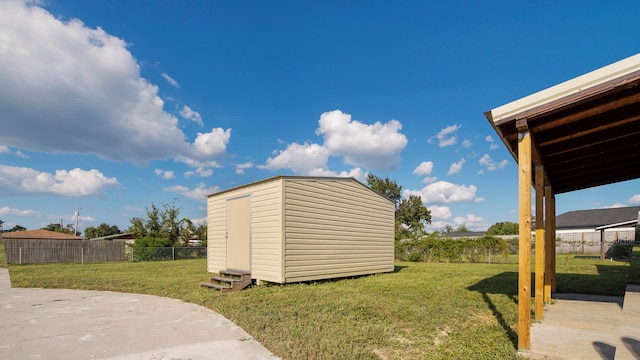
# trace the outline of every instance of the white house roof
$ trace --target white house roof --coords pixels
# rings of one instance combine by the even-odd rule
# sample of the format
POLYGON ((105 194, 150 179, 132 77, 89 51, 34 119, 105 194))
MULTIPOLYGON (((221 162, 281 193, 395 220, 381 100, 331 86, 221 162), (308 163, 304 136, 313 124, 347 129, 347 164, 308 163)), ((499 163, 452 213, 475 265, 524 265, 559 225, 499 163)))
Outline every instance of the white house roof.
POLYGON ((640 53, 590 72, 548 88, 522 98, 496 108, 490 111, 492 122, 498 122, 503 121, 513 117, 518 114, 522 114, 541 106, 550 104, 569 96, 578 94, 585 91, 633 73, 640 71, 640 53))

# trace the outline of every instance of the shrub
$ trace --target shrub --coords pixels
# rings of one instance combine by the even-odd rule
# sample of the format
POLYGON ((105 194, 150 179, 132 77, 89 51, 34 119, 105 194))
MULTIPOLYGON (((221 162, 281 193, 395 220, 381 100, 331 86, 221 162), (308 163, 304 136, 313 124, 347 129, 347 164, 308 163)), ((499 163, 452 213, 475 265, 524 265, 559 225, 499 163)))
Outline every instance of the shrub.
MULTIPOLYGON (((501 256, 505 257, 511 252, 514 242, 511 240, 504 240, 495 236, 487 235, 480 238, 473 238, 452 239, 444 237, 440 234, 436 232, 428 235, 419 240, 413 240, 407 239, 397 240, 395 244, 396 254, 396 259, 403 261, 454 262, 468 262, 472 263, 481 262, 492 262, 495 257, 501 256)), ((517 253, 517 241, 515 241, 516 251, 517 253)))

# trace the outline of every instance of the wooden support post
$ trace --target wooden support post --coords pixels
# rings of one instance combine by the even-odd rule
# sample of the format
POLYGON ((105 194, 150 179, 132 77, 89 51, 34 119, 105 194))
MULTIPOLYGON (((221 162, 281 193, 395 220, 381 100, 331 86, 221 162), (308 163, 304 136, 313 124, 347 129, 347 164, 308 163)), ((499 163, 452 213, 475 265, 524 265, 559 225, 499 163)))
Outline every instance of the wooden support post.
POLYGON ((552 283, 556 281, 552 276, 554 271, 553 267, 554 265, 553 260, 555 244, 555 229, 552 225, 555 218, 555 214, 552 209, 553 199, 554 195, 551 186, 545 186, 545 270, 544 293, 544 302, 548 304, 551 300, 552 292, 552 283))
POLYGON ((521 350, 530 350, 530 330, 531 318, 530 314, 531 308, 531 209, 531 182, 532 178, 531 159, 531 138, 528 130, 518 132, 518 153, 519 209, 519 268, 518 291, 518 348, 521 350))
POLYGON ((552 232, 551 236, 553 239, 553 245, 550 245, 552 250, 551 259, 552 263, 551 280, 551 292, 554 293, 556 292, 556 213, 555 194, 552 194, 552 197, 550 199, 550 210, 552 214, 550 228, 551 226, 552 232))
POLYGON ((605 237, 605 231, 606 230, 602 229, 600 231, 600 260, 605 260, 605 247, 604 243, 605 237))
POLYGON ((544 217, 544 167, 539 165, 535 167, 535 207, 536 205, 535 218, 536 223, 535 230, 535 318, 539 320, 544 319, 544 285, 545 263, 545 245, 544 226, 545 222, 544 217))

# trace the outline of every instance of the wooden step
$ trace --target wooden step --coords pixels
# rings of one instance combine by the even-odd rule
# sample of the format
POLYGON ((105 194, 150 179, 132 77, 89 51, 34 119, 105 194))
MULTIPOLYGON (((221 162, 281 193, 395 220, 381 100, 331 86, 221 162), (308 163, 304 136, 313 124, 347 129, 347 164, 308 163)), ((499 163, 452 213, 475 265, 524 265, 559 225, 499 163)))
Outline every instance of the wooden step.
POLYGON ((217 290, 219 290, 222 292, 234 291, 233 290, 231 287, 225 286, 209 282, 204 282, 200 283, 201 288, 202 287, 205 287, 217 290))
POLYGON ((247 277, 251 277, 251 272, 232 270, 224 270, 219 272, 219 276, 223 277, 240 280, 244 280, 247 277))
POLYGON ((206 283, 201 283, 201 286, 216 289, 224 292, 227 291, 238 291, 243 289, 250 285, 252 281, 250 272, 230 270, 219 271, 219 276, 214 276, 210 278, 210 282, 206 283))

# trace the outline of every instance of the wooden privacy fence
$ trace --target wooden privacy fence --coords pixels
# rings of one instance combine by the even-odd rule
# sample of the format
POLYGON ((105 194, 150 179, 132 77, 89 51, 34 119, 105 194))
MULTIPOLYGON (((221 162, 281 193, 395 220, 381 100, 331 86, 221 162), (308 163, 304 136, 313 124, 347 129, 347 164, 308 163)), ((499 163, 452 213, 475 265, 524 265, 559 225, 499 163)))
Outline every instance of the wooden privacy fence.
POLYGON ((599 231, 587 232, 560 232, 556 234, 556 253, 570 253, 575 254, 596 253, 600 253, 601 249, 601 240, 604 244, 604 248, 607 253, 611 252, 614 245, 623 242, 634 242, 635 238, 635 230, 613 230, 604 232, 604 238, 602 238, 603 233, 599 231))
POLYGON ((93 241, 71 240, 53 240, 7 239, 3 239, 7 262, 10 264, 30 264, 53 263, 83 263, 90 262, 123 261, 127 260, 125 243, 120 241, 98 240, 93 241))

